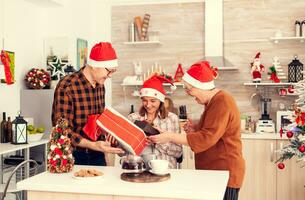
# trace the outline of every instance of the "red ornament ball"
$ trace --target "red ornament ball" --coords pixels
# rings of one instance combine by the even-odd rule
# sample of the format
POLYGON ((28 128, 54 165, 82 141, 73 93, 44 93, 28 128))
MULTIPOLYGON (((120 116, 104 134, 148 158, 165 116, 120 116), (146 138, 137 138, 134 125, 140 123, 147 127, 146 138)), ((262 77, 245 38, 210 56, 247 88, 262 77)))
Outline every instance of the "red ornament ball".
POLYGON ((286 135, 288 138, 292 138, 293 136, 293 132, 292 131, 288 131, 286 134, 286 135))
POLYGON ((305 153, 305 146, 303 145, 301 145, 298 149, 299 151, 303 153, 304 151, 305 153))
POLYGON ((280 163, 277 165, 280 170, 281 168, 281 170, 285 168, 285 164, 284 163, 280 163))
POLYGON ((294 87, 293 86, 289 86, 288 89, 289 94, 290 93, 294 93, 294 87))

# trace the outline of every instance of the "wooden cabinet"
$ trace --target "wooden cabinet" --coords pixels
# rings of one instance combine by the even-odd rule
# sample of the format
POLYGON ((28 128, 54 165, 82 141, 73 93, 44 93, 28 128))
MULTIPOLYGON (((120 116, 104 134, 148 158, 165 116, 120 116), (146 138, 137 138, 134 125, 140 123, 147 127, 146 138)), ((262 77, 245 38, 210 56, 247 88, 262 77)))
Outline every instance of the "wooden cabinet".
POLYGON ((187 146, 183 146, 183 162, 181 164, 181 168, 184 169, 195 169, 195 162, 194 153, 191 149, 191 148, 187 146))
POLYGON ((243 139, 243 155, 246 162, 246 172, 242 188, 241 187, 239 199, 242 200, 276 200, 276 165, 274 164, 275 158, 274 151, 276 147, 276 140, 263 140, 247 139, 243 139))
POLYGON ((241 187, 239 199, 242 200, 304 200, 305 168, 300 168, 294 159, 292 159, 284 162, 286 166, 284 170, 279 170, 275 162, 278 157, 275 151, 289 142, 286 140, 273 140, 251 139, 243 139, 243 155, 246 161, 246 173, 242 188, 241 187))
MULTIPOLYGON (((304 190, 305 182, 305 168, 301 168, 299 164, 299 163, 296 162, 296 158, 293 158, 284 162, 285 166, 284 170, 277 169, 277 179, 276 183, 277 187, 277 200, 304 200, 305 198, 304 190)), ((289 143, 288 141, 284 141, 278 140, 277 145, 277 149, 279 149, 285 146, 289 143)))

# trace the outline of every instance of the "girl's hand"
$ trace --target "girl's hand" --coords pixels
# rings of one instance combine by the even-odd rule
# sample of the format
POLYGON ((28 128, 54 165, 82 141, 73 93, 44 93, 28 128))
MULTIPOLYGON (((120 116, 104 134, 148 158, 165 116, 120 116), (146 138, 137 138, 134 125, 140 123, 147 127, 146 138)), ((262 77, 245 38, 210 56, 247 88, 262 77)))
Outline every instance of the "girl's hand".
POLYGON ((149 136, 148 139, 150 141, 157 144, 162 144, 170 142, 170 136, 171 134, 166 132, 162 132, 164 133, 152 136, 149 136))

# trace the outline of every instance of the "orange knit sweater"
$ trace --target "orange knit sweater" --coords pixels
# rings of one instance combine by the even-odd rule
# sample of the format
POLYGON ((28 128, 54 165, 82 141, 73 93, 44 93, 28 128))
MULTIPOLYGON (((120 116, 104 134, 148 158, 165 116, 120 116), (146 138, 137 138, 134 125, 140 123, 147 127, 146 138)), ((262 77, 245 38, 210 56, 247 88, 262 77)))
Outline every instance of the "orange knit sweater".
POLYGON ((187 134, 188 143, 195 154, 195 163, 196 169, 215 170, 229 170, 229 178, 228 187, 236 188, 240 188, 243 181, 245 170, 245 162, 242 156, 242 146, 240 128, 240 116, 239 111, 233 98, 228 93, 221 90, 214 96, 206 107, 198 125, 198 130, 187 134))

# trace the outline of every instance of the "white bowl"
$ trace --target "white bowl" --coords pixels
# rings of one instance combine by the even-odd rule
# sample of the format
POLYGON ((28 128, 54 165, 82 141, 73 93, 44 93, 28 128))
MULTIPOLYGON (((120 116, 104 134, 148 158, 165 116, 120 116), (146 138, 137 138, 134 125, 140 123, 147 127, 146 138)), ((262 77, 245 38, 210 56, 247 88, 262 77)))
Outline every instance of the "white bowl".
POLYGON ((41 140, 42 136, 43 138, 44 133, 37 133, 33 134, 28 134, 28 142, 35 142, 41 140))

